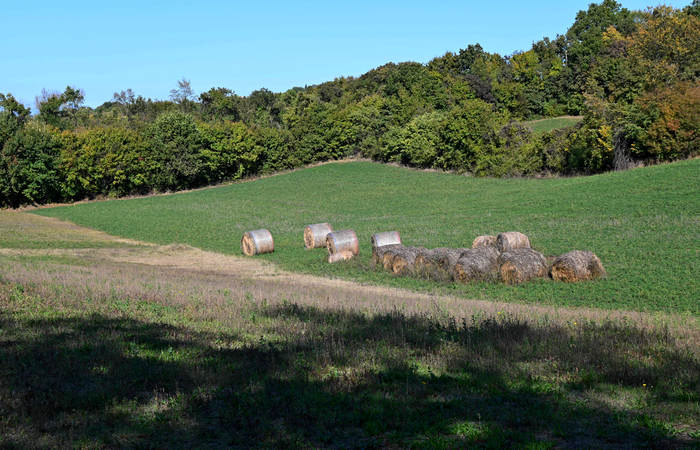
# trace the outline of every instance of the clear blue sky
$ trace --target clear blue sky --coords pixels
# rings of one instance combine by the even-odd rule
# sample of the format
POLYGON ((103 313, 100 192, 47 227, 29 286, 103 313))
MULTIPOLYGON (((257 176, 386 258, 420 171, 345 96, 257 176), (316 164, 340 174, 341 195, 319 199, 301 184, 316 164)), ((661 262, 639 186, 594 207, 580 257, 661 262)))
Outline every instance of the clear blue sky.
MULTIPOLYGON (((534 41, 564 33, 572 23, 578 10, 587 8, 590 1, 427 1, 281 2, 257 1, 113 1, 6 1, 1 4, 3 31, 0 41, 0 92, 13 94, 21 101, 33 107, 35 97, 43 89, 62 91, 68 85, 84 89, 88 106, 96 106, 111 99, 114 92, 128 88, 145 97, 166 99, 178 79, 188 78, 197 94, 212 87, 226 87, 243 96, 261 87, 277 91, 326 81, 341 76, 356 76, 387 62, 416 61, 424 63, 436 56, 479 42, 487 51, 508 54, 529 48, 534 41)), ((653 2, 630 0, 621 3, 629 9, 643 9, 653 2)), ((665 1, 675 7, 683 7, 691 2, 687 1, 665 1)))

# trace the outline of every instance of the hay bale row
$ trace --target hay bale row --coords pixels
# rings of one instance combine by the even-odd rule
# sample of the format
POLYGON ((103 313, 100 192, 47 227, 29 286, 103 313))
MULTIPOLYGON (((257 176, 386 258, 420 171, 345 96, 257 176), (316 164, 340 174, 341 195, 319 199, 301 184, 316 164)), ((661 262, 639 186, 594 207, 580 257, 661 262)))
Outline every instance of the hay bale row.
POLYGON ((545 257, 540 253, 530 248, 529 238, 520 232, 508 232, 493 236, 479 236, 472 242, 472 248, 445 248, 427 249, 420 247, 408 247, 398 244, 389 245, 373 249, 373 262, 375 266, 381 264, 384 269, 398 275, 413 275, 437 281, 448 281, 453 280, 464 283, 480 280, 491 280, 499 278, 508 283, 518 283, 547 275, 547 266, 545 257))
POLYGON ((249 231, 244 233, 241 240, 241 250, 245 255, 250 256, 267 253, 272 253, 274 250, 274 241, 270 232, 266 229, 260 229, 249 231))
MULTIPOLYGON (((550 275, 556 281, 575 282, 606 277, 606 272, 599 258, 590 251, 575 250, 556 257, 549 268, 545 256, 530 247, 529 237, 519 232, 507 232, 494 236, 489 235, 479 236, 472 242, 472 248, 442 248, 428 249, 421 247, 407 247, 402 244, 400 234, 396 231, 375 233, 371 238, 373 266, 381 265, 385 270, 401 276, 413 275, 438 281, 448 281, 453 280, 464 283, 477 280, 488 280, 498 278, 511 285, 550 275)), ((329 223, 307 225, 304 231, 304 240, 306 249, 326 247, 328 252, 328 263, 350 260, 359 254, 359 243, 356 233, 352 230, 333 231, 329 223)), ((270 232, 266 228, 245 232, 241 240, 241 249, 245 255, 251 256, 274 252, 274 241, 270 232)))

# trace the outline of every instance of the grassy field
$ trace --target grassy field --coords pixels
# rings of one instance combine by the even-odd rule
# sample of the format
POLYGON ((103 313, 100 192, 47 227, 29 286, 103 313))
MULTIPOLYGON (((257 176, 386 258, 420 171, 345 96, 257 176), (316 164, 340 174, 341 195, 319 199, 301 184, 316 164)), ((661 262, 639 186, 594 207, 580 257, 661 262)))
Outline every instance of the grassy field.
POLYGON ((303 277, 247 275, 236 267, 237 259, 197 253, 183 246, 150 246, 120 242, 108 236, 35 215, 0 210, 0 408, 0 448, 248 448, 408 448, 692 448, 700 443, 700 332, 696 318, 615 311, 554 308, 443 297, 341 282, 310 282, 303 277))
POLYGON ((523 122, 523 125, 530 127, 534 133, 539 133, 546 132, 575 125, 582 120, 582 116, 561 116, 563 117, 558 117, 534 120, 525 122, 523 122))
POLYGON ((700 159, 671 164, 587 177, 540 179, 480 179, 441 173, 417 171, 367 162, 355 162, 328 164, 255 181, 180 194, 90 203, 34 211, 38 214, 60 218, 120 236, 161 244, 180 243, 227 254, 240 254, 239 242, 243 231, 265 227, 275 235, 276 253, 260 257, 290 270, 473 298, 544 304, 700 314, 697 274, 700 212, 700 159), (476 235, 518 230, 528 235, 534 247, 550 256, 576 249, 593 250, 601 259, 608 272, 608 279, 593 282, 569 284, 540 280, 513 287, 497 283, 443 284, 408 278, 398 278, 370 268, 370 234, 385 230, 399 230, 406 245, 468 247, 476 235), (324 250, 305 251, 301 232, 306 224, 327 221, 337 229, 354 228, 361 242, 361 258, 348 263, 329 265, 324 262, 324 250))

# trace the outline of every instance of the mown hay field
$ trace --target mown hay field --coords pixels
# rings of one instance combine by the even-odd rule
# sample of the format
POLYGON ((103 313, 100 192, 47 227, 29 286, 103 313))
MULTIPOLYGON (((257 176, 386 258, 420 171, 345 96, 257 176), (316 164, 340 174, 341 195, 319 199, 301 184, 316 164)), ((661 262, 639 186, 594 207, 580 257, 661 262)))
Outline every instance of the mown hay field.
POLYGON ((255 258, 231 257, 178 244, 162 246, 120 241, 110 236, 53 219, 19 212, 0 212, 0 448, 650 448, 696 448, 700 440, 700 317, 671 314, 538 306, 431 295, 280 271, 255 258))
POLYGON ((245 230, 268 228, 275 238, 275 253, 255 257, 273 262, 285 269, 478 299, 646 311, 659 311, 695 315, 700 313, 697 267, 700 244, 700 160, 695 160, 586 177, 531 179, 489 179, 415 170, 360 161, 327 164, 253 181, 171 195, 87 203, 35 210, 36 214, 55 217, 123 237, 161 244, 181 243, 226 254, 240 254, 240 239, 245 230), (514 230, 527 234, 534 248, 551 257, 576 249, 592 251, 599 256, 607 272, 607 279, 590 282, 565 283, 542 279, 515 286, 491 282, 476 282, 467 284, 439 283, 392 275, 371 267, 370 237, 374 232, 398 229, 405 245, 432 247, 469 247, 476 236, 514 230), (303 230, 307 224, 329 221, 335 230, 354 229, 360 240, 360 256, 344 263, 328 265, 324 249, 304 250, 303 230))

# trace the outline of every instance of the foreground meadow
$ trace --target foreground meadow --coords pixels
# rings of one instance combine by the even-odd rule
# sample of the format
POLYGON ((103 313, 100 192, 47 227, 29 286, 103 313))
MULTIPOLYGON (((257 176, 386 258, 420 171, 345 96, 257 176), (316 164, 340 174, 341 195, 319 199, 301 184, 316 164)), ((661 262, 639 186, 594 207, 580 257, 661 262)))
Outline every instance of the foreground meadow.
POLYGON ((528 305, 427 294, 285 272, 260 260, 220 255, 181 245, 160 246, 116 239, 102 233, 31 214, 0 211, 0 448, 66 447, 106 448, 123 447, 191 448, 196 447, 393 447, 452 448, 457 446, 550 448, 693 447, 700 443, 700 328, 696 316, 528 305))
POLYGON ((275 253, 259 257, 288 270, 478 299, 558 305, 700 314, 700 291, 697 274, 700 212, 700 159, 676 163, 587 177, 539 179, 478 179, 450 174, 418 171, 367 162, 353 162, 329 164, 253 181, 173 195, 89 203, 33 211, 38 214, 60 218, 118 236, 161 244, 178 243, 225 254, 240 254, 240 239, 244 231, 268 227, 275 239, 275 253), (534 247, 546 255, 558 255, 577 248, 596 252, 608 272, 607 279, 590 283, 570 284, 541 280, 514 287, 497 283, 443 284, 407 278, 397 278, 370 267, 370 237, 373 232, 398 229, 406 245, 433 247, 470 247, 475 236, 517 230, 528 235, 534 247), (307 223, 330 222, 336 230, 354 228, 360 240, 360 258, 344 264, 327 265, 323 251, 304 251, 302 232, 307 223))

